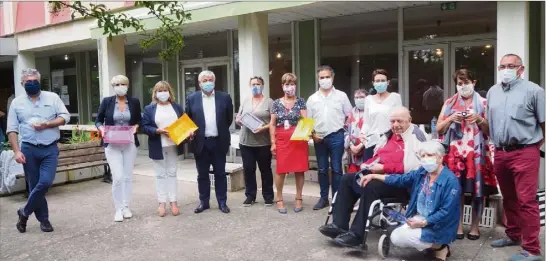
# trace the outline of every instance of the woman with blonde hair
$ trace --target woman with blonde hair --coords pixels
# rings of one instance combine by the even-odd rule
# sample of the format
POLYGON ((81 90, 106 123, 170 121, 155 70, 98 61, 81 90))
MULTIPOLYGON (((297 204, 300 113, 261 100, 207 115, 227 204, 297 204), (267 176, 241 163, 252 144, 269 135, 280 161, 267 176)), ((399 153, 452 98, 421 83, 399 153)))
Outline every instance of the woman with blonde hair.
POLYGON ((303 211, 302 200, 302 191, 304 183, 304 172, 308 170, 308 143, 305 141, 294 141, 290 140, 293 133, 299 120, 307 116, 305 99, 296 96, 296 88, 297 78, 295 74, 287 73, 282 76, 282 87, 285 94, 284 97, 275 100, 272 106, 271 113, 270 133, 271 139, 271 151, 276 157, 277 162, 276 167, 275 183, 277 190, 277 206, 279 213, 286 214, 287 210, 284 206, 282 192, 286 173, 295 173, 296 185, 296 199, 294 211, 297 213, 303 211))
POLYGON ((144 132, 149 136, 148 141, 149 158, 154 161, 156 173, 156 188, 159 205, 158 210, 158 215, 163 218, 166 214, 166 207, 167 199, 170 205, 171 213, 175 216, 179 215, 179 209, 177 203, 177 167, 178 155, 183 154, 183 143, 176 145, 169 136, 166 128, 177 120, 184 112, 182 106, 176 103, 174 98, 173 91, 169 83, 165 81, 159 81, 154 87, 152 93, 152 103, 144 108, 144 113, 142 122, 144 132))
POLYGON ((139 142, 136 133, 141 121, 141 111, 140 102, 138 99, 127 94, 129 85, 129 81, 127 77, 123 75, 117 75, 112 78, 111 85, 114 89, 115 95, 103 98, 100 104, 95 124, 104 138, 105 126, 133 126, 134 139, 134 143, 122 144, 110 144, 101 142, 105 147, 105 155, 112 172, 112 192, 116 211, 114 219, 116 222, 120 222, 127 218, 132 218, 132 213, 129 208, 132 191, 132 178, 134 165, 136 158, 139 142))

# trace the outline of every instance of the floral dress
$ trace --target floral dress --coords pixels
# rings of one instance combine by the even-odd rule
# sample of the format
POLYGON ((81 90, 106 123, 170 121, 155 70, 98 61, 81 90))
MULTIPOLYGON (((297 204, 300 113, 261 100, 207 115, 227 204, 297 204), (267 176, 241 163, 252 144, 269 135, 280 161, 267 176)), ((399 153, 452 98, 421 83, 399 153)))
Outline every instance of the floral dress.
MULTIPOLYGON (((481 131, 477 123, 471 124, 464 121, 460 123, 452 123, 446 133, 442 138, 444 143, 449 145, 449 149, 447 154, 444 159, 448 167, 459 179, 464 193, 472 195, 475 200, 474 204, 479 215, 483 206, 481 203, 483 197, 498 193, 496 179, 493 171, 494 145, 491 143, 487 134, 481 131)), ((475 92, 471 103, 466 105, 458 93, 446 101, 444 111, 443 120, 447 119, 451 114, 461 112, 466 110, 470 110, 484 118, 487 106, 487 100, 475 92)))

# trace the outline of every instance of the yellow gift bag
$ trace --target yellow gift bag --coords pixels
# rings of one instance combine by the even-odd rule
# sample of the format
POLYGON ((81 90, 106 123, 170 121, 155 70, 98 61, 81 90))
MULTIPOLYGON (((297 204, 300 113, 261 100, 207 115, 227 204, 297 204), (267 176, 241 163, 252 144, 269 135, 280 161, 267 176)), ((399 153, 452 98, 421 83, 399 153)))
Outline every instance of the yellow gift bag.
POLYGON ((316 121, 312 118, 303 118, 299 120, 294 132, 291 137, 291 140, 297 140, 308 141, 310 138, 310 136, 314 127, 314 122, 316 121))
POLYGON ((184 113, 181 117, 165 129, 169 132, 168 133, 169 137, 178 145, 183 142, 186 138, 188 138, 190 134, 198 129, 197 125, 192 121, 186 113, 184 113))

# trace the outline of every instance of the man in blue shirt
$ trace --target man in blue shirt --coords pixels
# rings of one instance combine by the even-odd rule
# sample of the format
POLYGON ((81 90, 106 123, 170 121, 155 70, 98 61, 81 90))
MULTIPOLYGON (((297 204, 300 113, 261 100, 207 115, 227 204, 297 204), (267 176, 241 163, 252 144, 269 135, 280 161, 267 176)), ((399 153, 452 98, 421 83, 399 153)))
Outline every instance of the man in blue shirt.
POLYGON ((54 93, 40 90, 40 73, 34 69, 23 69, 21 83, 25 87, 26 95, 20 95, 13 100, 8 113, 7 131, 10 143, 15 155, 15 161, 23 165, 26 179, 30 192, 26 205, 17 211, 19 218, 16 226, 19 232, 25 233, 28 217, 33 213, 41 224, 40 227, 43 232, 52 232, 53 228, 49 220, 47 203, 45 196, 55 177, 59 151, 57 145, 60 135, 59 126, 68 123, 70 116, 60 97, 54 93), (19 148, 18 135, 22 141, 19 148))

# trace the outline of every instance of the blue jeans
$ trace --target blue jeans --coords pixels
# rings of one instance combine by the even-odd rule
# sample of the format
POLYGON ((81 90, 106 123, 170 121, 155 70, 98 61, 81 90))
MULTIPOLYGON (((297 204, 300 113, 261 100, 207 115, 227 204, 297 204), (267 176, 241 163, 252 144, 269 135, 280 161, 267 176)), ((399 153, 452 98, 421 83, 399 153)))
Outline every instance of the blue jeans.
POLYGON ((45 195, 48 190, 51 186, 55 178, 59 152, 56 142, 47 146, 37 146, 26 143, 22 143, 21 150, 26 159, 26 163, 23 166, 25 174, 25 178, 30 190, 27 202, 23 209, 23 214, 26 216, 30 216, 33 212, 40 223, 48 220, 48 207, 45 195))
POLYGON ((318 171, 320 190, 320 195, 322 199, 327 200, 328 198, 330 183, 328 173, 329 165, 331 166, 332 172, 332 196, 337 192, 342 175, 342 159, 344 151, 344 133, 343 129, 325 136, 321 143, 314 143, 318 166, 318 171))

